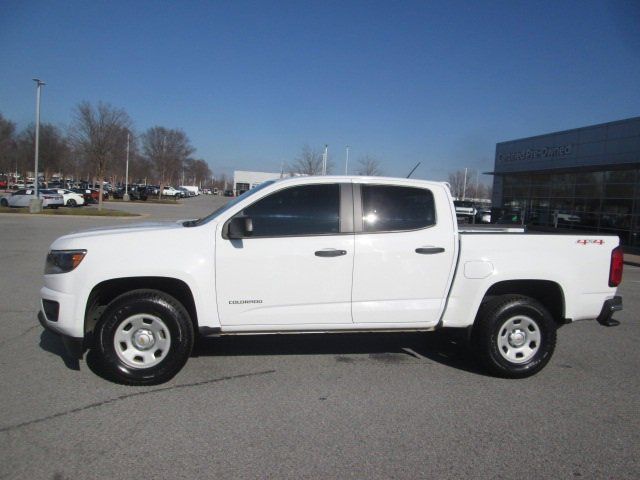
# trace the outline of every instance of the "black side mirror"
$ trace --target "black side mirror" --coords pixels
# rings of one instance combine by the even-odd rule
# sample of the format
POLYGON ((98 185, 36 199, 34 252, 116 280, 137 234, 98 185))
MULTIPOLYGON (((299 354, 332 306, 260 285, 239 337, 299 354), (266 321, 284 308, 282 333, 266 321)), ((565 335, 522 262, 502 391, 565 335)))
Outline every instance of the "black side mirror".
POLYGON ((252 219, 246 216, 236 216, 231 219, 228 223, 228 227, 227 236, 230 239, 240 239, 251 236, 253 232, 253 228, 252 219))

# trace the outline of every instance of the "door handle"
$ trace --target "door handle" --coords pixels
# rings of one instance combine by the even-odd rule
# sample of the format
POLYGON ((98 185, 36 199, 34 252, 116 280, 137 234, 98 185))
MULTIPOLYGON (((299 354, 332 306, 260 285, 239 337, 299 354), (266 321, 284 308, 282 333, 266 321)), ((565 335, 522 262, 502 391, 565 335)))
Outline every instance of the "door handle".
POLYGON ((346 255, 346 250, 326 249, 322 250, 320 250, 315 252, 315 256, 322 257, 334 257, 346 255))
POLYGON ((445 252, 445 248, 441 247, 421 247, 415 249, 415 252, 419 254, 436 254, 445 252))

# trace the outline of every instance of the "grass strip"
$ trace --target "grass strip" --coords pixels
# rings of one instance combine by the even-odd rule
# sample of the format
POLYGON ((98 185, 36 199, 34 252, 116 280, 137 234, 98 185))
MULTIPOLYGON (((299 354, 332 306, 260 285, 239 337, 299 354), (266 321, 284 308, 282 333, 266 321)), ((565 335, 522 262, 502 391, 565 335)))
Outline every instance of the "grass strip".
MULTIPOLYGON (((109 217, 136 217, 140 215, 132 213, 117 210, 107 209, 98 210, 93 208, 66 208, 50 209, 51 208, 44 209, 39 213, 31 214, 33 215, 71 216, 86 216, 109 217)), ((30 214, 28 207, 21 207, 17 208, 9 207, 0 207, 0 213, 30 214)))

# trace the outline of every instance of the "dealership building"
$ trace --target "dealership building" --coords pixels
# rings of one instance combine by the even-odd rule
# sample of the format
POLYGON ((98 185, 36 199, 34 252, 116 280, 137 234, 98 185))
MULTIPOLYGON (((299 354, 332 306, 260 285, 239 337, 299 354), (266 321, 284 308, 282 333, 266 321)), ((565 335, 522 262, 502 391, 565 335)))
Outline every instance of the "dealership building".
POLYGON ((503 213, 503 218, 521 218, 526 224, 615 234, 619 235, 622 245, 640 248, 640 116, 628 119, 499 143, 496 147, 492 204, 494 208, 503 213))

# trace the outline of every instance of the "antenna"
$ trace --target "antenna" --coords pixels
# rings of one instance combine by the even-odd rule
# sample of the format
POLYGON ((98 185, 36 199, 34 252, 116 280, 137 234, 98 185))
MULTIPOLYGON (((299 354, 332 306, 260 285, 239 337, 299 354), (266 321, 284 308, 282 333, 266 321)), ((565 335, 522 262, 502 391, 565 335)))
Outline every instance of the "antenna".
POLYGON ((422 162, 418 162, 416 165, 410 172, 407 176, 406 178, 410 178, 411 176, 421 163, 422 162))

